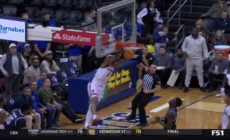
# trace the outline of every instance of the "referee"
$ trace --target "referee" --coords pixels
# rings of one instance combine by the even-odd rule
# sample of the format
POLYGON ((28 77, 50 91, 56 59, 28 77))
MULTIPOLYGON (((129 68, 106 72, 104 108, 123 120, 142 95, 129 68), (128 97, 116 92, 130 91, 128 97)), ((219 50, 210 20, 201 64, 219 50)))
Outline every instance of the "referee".
POLYGON ((145 69, 145 74, 143 80, 143 87, 140 93, 138 93, 132 101, 132 110, 131 115, 126 118, 127 121, 131 121, 136 119, 136 113, 137 107, 139 110, 139 117, 140 123, 136 126, 140 127, 144 127, 143 126, 147 125, 146 115, 145 108, 147 105, 149 101, 154 95, 155 92, 161 89, 161 82, 159 76, 156 74, 157 66, 152 64, 149 68, 144 66, 142 62, 140 65, 145 69))

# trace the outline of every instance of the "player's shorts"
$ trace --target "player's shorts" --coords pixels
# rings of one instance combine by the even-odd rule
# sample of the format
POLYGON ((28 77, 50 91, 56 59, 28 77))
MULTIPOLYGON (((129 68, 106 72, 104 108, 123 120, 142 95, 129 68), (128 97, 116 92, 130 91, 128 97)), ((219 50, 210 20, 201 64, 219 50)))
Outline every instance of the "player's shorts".
POLYGON ((95 97, 99 98, 98 99, 98 102, 101 102, 99 101, 103 98, 104 90, 104 86, 101 86, 97 84, 94 82, 89 82, 88 85, 88 93, 90 100, 95 97))

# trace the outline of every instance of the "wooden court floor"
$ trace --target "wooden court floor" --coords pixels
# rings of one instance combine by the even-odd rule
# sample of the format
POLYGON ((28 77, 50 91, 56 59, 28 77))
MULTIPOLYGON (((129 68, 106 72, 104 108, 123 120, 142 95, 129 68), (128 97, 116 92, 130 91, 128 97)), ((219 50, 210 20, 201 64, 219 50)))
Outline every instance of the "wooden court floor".
MULTIPOLYGON (((218 91, 211 93, 202 93, 199 89, 191 88, 188 93, 184 93, 175 87, 176 88, 163 89, 157 93, 156 93, 151 102, 150 101, 146 108, 146 113, 148 117, 148 121, 149 123, 154 120, 154 117, 158 115, 158 116, 163 117, 166 113, 168 106, 167 102, 171 99, 175 97, 179 97, 183 99, 183 105, 177 109, 179 109, 177 123, 177 129, 212 129, 217 128, 221 121, 222 114, 223 108, 224 110, 225 105, 223 101, 223 97, 215 97, 215 95, 218 91)), ((91 128, 104 129, 133 129, 137 128, 136 125, 138 121, 132 122, 126 122, 124 118, 126 117, 131 110, 127 108, 131 107, 131 102, 135 95, 129 97, 119 101, 99 110, 98 111, 98 116, 105 119, 103 124, 95 126, 91 126, 91 128)), ((65 116, 61 115, 60 122, 65 124, 65 126, 59 129, 77 129, 82 128, 84 124, 72 124, 65 116)), ((154 125, 148 125, 142 129, 163 129, 158 123, 154 125)))

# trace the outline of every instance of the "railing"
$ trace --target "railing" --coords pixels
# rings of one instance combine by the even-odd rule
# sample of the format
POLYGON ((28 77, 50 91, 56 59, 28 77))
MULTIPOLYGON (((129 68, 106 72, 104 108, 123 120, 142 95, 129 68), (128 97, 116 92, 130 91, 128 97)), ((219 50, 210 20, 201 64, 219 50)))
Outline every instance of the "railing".
POLYGON ((177 31, 178 34, 182 29, 182 34, 183 34, 182 38, 178 41, 176 42, 175 49, 181 44, 185 37, 185 27, 183 23, 177 31))
POLYGON ((192 8, 193 6, 193 0, 190 0, 190 12, 194 11, 193 10, 192 8))
POLYGON ((169 13, 172 8, 178 1, 179 0, 176 0, 171 6, 168 10, 167 13, 167 18, 169 18, 169 13))
POLYGON ((181 0, 177 0, 171 5, 172 6, 168 9, 167 14, 167 18, 169 18, 168 21, 167 22, 167 26, 169 29, 169 23, 174 17, 178 12, 178 26, 180 26, 181 15, 181 11, 180 13, 182 7, 183 7, 188 0, 186 0, 182 3, 184 4, 181 4, 181 0), (179 7, 169 19, 170 14, 170 11, 172 8, 178 1, 179 1, 179 7))

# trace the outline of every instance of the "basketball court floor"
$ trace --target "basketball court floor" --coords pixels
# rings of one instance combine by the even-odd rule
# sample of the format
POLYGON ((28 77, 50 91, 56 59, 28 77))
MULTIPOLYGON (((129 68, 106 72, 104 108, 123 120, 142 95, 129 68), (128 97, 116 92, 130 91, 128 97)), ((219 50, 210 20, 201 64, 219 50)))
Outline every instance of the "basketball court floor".
MULTIPOLYGON (((183 104, 178 109, 177 129, 215 129, 220 124, 223 110, 225 106, 223 99, 225 97, 214 97, 217 92, 209 93, 202 93, 199 89, 193 88, 190 89, 189 93, 185 93, 177 88, 162 89, 157 93, 155 95, 148 104, 146 108, 146 116, 149 123, 154 120, 154 117, 157 116, 164 117, 168 108, 167 102, 172 98, 179 97, 183 99, 183 104)), ((129 97, 114 103, 104 108, 98 110, 98 116, 104 119, 103 123, 96 126, 92 126, 89 128, 96 129, 137 129, 136 125, 138 122, 138 120, 133 122, 128 122, 124 119, 130 112, 131 102, 135 95, 129 97)), ((65 126, 59 129, 76 129, 83 128, 83 124, 73 124, 66 118, 62 114, 60 122, 65 124, 65 126)), ((154 125, 148 125, 142 129, 163 129, 158 123, 154 125)))

